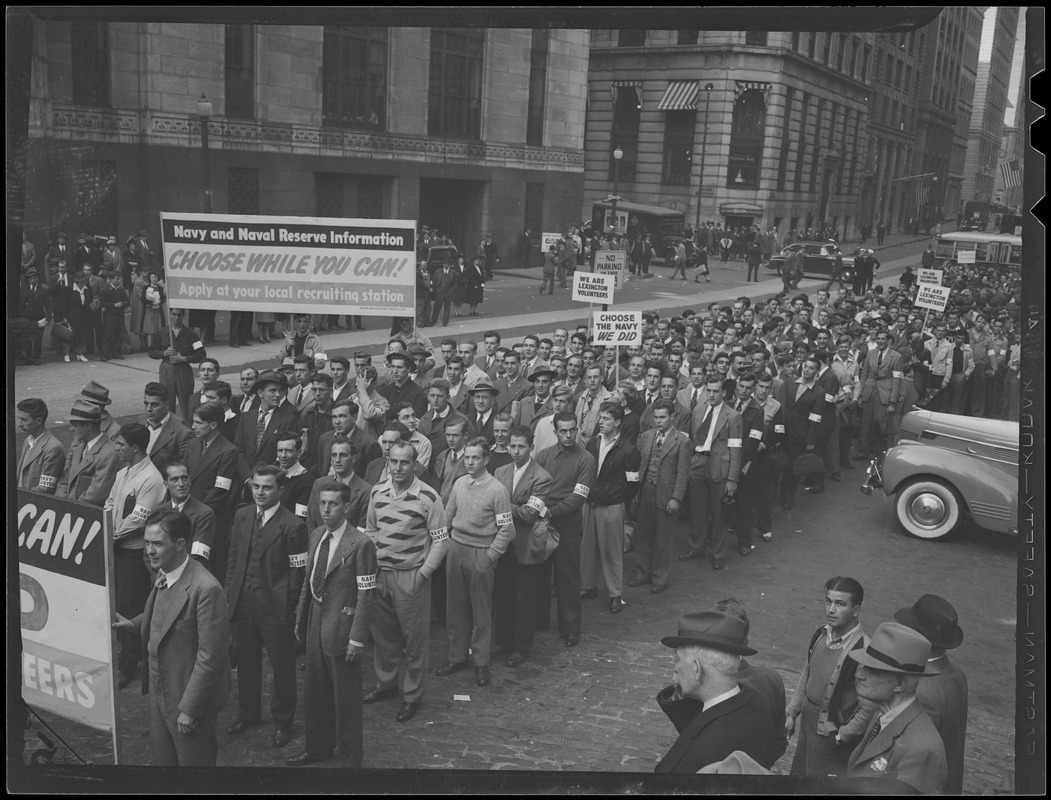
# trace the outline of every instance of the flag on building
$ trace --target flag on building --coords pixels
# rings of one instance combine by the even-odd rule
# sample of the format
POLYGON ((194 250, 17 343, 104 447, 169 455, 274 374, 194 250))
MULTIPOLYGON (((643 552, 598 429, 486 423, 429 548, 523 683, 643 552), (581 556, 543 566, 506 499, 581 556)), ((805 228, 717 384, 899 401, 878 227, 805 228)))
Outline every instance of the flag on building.
POLYGON ((1021 166, 1020 159, 1017 158, 1002 162, 999 165, 1002 177, 1006 188, 1013 188, 1021 185, 1021 166))
POLYGON ((923 176, 916 179, 914 183, 916 209, 925 207, 928 203, 930 193, 929 176, 923 176))

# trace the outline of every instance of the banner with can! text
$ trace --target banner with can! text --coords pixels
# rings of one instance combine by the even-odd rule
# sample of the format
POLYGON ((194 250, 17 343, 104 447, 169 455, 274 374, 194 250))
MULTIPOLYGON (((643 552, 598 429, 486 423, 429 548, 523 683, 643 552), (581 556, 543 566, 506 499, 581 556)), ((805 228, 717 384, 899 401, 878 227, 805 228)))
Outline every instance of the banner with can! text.
POLYGON ((18 490, 17 533, 18 537, 22 654, 22 698, 30 705, 100 730, 115 733, 117 720, 111 624, 115 618, 109 585, 112 581, 112 555, 102 509, 30 491, 18 490))
POLYGON ((345 314, 379 316, 415 316, 415 221, 197 214, 161 213, 162 245, 168 300, 173 308, 320 314, 345 314))

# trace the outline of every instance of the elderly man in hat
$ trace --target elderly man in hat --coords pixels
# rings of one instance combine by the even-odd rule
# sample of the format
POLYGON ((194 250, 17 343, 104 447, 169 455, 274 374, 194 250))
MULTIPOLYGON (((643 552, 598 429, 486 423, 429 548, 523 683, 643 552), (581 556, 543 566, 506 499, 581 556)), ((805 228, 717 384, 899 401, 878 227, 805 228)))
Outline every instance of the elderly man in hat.
POLYGON ((916 695, 921 680, 937 675, 937 671, 929 662, 932 644, 918 632, 897 622, 880 624, 866 648, 848 654, 858 665, 855 677, 857 695, 877 705, 877 712, 848 761, 848 777, 896 779, 925 794, 942 793, 945 789, 947 770, 944 746, 940 735, 916 695))
POLYGON ((101 430, 111 442, 118 434, 121 426, 109 413, 106 407, 112 403, 109 389, 95 381, 91 381, 83 387, 77 399, 84 399, 98 407, 101 416, 100 421, 101 430))
POLYGON ((756 655, 756 650, 747 646, 747 625, 738 617, 715 611, 688 612, 680 617, 677 635, 664 637, 660 643, 675 650, 674 683, 658 693, 657 701, 679 732, 678 738, 656 768, 656 772, 696 773, 699 769, 724 759, 736 751, 742 751, 768 769, 778 758, 777 733, 766 703, 758 692, 740 680, 741 655, 756 655))
POLYGON ((167 349, 151 349, 148 354, 151 358, 160 360, 159 375, 159 382, 167 387, 173 399, 172 408, 178 407, 178 411, 183 421, 188 424, 193 421, 190 400, 194 387, 194 379, 193 368, 189 365, 198 363, 206 357, 206 351, 203 343, 195 332, 183 324, 185 312, 180 309, 170 308, 169 313, 171 338, 167 349))
POLYGON ((55 496, 96 506, 100 508, 105 504, 119 471, 124 467, 114 443, 102 432, 100 407, 80 396, 75 401, 68 420, 75 436, 65 459, 65 465, 55 496))
POLYGON ((937 595, 925 594, 910 608, 901 609, 894 614, 895 620, 923 635, 932 644, 928 665, 939 671, 937 675, 919 682, 917 697, 940 735, 944 746, 948 776, 944 791, 949 794, 963 794, 963 774, 968 705, 968 686, 966 676, 960 667, 949 660, 945 650, 957 648, 963 641, 963 632, 959 625, 956 610, 948 601, 937 595))
POLYGON ((238 428, 235 438, 235 445, 243 455, 250 466, 260 463, 271 464, 276 461, 277 433, 282 430, 300 430, 299 418, 292 406, 283 402, 288 390, 287 380, 278 371, 268 370, 259 374, 249 391, 260 399, 259 405, 240 415, 238 428))

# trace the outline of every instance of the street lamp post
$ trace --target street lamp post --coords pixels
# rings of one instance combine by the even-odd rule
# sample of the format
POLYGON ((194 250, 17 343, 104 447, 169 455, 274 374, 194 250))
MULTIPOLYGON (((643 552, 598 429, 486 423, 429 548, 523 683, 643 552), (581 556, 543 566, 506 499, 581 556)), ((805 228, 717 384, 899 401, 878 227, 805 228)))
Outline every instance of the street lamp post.
POLYGON ((695 234, 700 228, 701 208, 703 187, 704 165, 706 149, 707 127, 709 116, 710 95, 715 85, 709 82, 705 84, 704 89, 706 93, 705 108, 705 114, 702 132, 702 141, 700 165, 697 206, 696 213, 695 234))
POLYGON ((204 208, 205 213, 212 213, 210 175, 210 160, 208 132, 208 121, 213 112, 212 104, 202 92, 200 100, 196 104, 201 123, 202 167, 202 177, 204 208))
POLYGON ((617 231, 617 204, 620 199, 618 192, 619 174, 619 165, 624 154, 622 149, 618 146, 613 152, 614 164, 614 172, 613 191, 610 198, 611 204, 612 226, 615 235, 617 231))

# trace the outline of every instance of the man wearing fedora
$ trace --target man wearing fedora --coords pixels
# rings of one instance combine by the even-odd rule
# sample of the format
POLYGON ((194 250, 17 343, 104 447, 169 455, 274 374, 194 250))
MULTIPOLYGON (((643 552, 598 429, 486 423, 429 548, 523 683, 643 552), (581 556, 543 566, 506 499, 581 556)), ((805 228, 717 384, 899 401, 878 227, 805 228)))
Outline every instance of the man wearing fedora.
POLYGON ((259 374, 249 391, 260 399, 259 404, 239 416, 239 424, 234 444, 244 456, 250 468, 259 463, 273 464, 276 460, 277 432, 284 429, 300 430, 299 419, 292 406, 283 402, 288 386, 287 381, 278 371, 267 370, 259 374))
POLYGON ((919 682, 917 697, 940 735, 944 746, 948 776, 944 791, 948 794, 962 794, 964 758, 968 707, 968 686, 965 674, 958 665, 950 661, 945 651, 959 646, 963 639, 963 632, 959 625, 956 610, 948 601, 937 595, 925 594, 910 608, 901 609, 893 615, 895 620, 923 635, 932 644, 928 664, 938 670, 938 674, 919 682))
POLYGON ((475 434, 484 438, 491 443, 494 443, 494 422, 498 412, 495 407, 497 398, 501 391, 487 379, 480 381, 468 390, 470 408, 465 412, 469 427, 475 434))
POLYGON ((37 269, 30 266, 25 272, 24 278, 19 287, 17 315, 11 321, 9 330, 16 336, 16 358, 22 363, 40 364, 44 328, 53 318, 49 288, 40 281, 37 269))
POLYGON ((115 446, 101 430, 101 412, 98 406, 84 399, 77 397, 68 418, 74 433, 74 438, 66 457, 64 470, 57 489, 56 496, 100 507, 104 505, 118 473, 123 465, 115 446))
POLYGON ((920 682, 938 674, 930 663, 931 643, 919 633, 897 622, 890 622, 879 625, 866 649, 850 652, 850 658, 858 664, 855 679, 857 695, 877 705, 877 712, 848 761, 848 778, 886 778, 899 780, 926 795, 945 791, 947 772, 944 746, 940 735, 916 696, 920 682))
POLYGON ((531 373, 528 378, 534 390, 517 402, 517 414, 513 414, 514 424, 528 427, 535 432, 537 422, 544 416, 552 411, 552 404, 550 392, 553 382, 558 376, 557 372, 546 364, 540 364, 531 373))
POLYGON ((720 611, 687 612, 680 617, 677 635, 664 637, 660 643, 675 649, 674 684, 663 689, 657 696, 657 701, 680 735, 656 768, 657 773, 695 773, 702 768, 726 758, 736 750, 744 753, 768 769, 778 758, 777 734, 771 716, 761 695, 739 679, 741 656, 757 654, 756 650, 747 646, 747 627, 741 619, 720 611))

